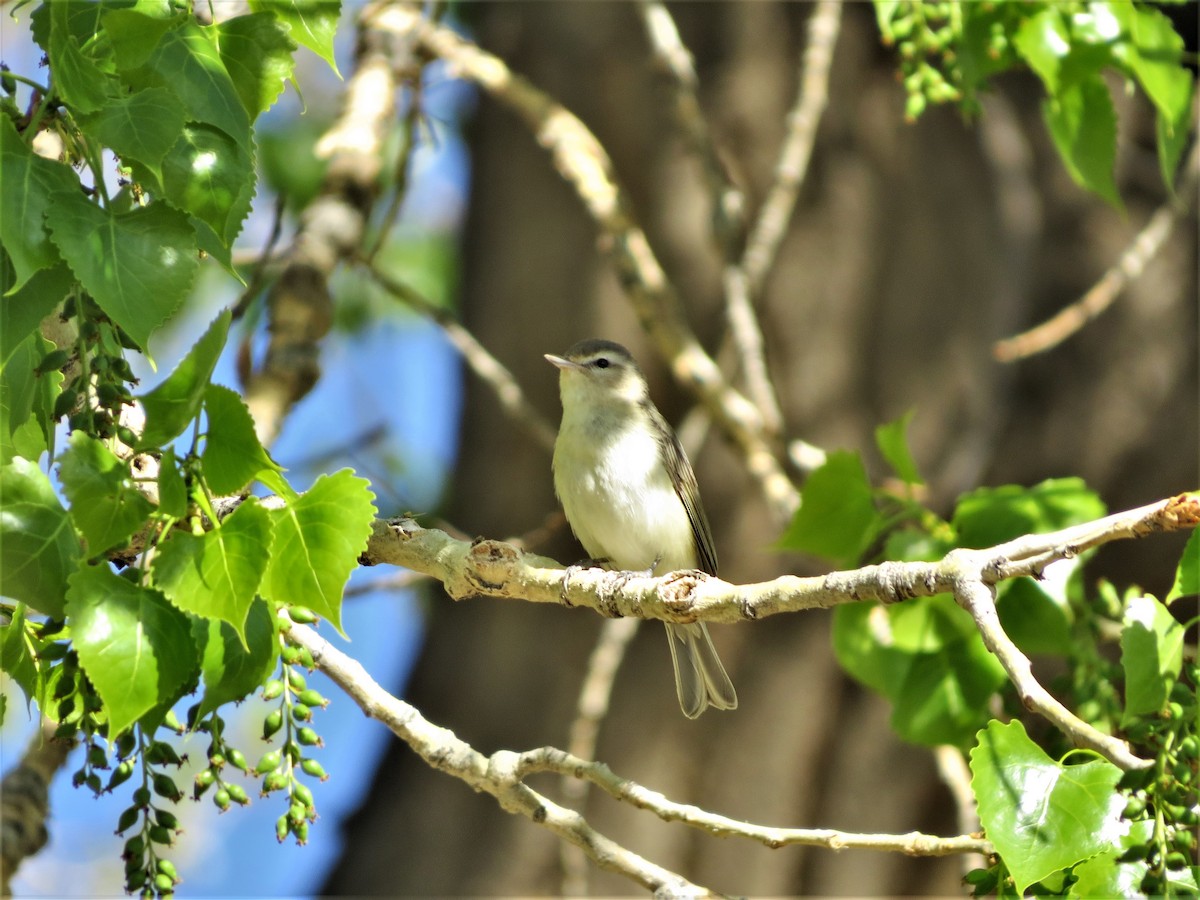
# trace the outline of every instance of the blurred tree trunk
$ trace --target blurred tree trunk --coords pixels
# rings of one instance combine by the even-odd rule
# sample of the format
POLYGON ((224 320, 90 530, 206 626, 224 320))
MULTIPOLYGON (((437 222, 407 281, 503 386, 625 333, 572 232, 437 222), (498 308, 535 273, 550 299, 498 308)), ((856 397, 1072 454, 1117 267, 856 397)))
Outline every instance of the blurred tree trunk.
MULTIPOLYGON (((879 48, 870 5, 848 4, 835 59, 830 102, 804 191, 766 292, 762 322, 791 437, 872 453, 872 428, 914 407, 913 446, 942 511, 959 491, 980 485, 1080 474, 1116 509, 1194 487, 1197 441, 1195 228, 1189 217, 1146 273, 1098 322, 1052 353, 1011 367, 992 361, 990 344, 1072 302, 1108 268, 1164 195, 1155 170, 1152 117, 1123 97, 1120 184, 1129 209, 1124 217, 1073 186, 1048 143, 1031 79, 1009 78, 973 127, 941 108, 906 126, 892 57, 879 48)), ((739 693, 741 709, 688 722, 678 712, 661 627, 642 628, 620 673, 597 753, 614 770, 678 800, 761 823, 871 831, 956 833, 953 805, 928 752, 902 743, 888 732, 888 708, 840 674, 829 647, 829 616, 818 612, 714 631, 739 693)), ((471 212, 464 240, 462 310, 467 326, 512 370, 547 416, 558 417, 556 374, 541 357, 588 335, 629 343, 648 369, 658 404, 677 422, 686 400, 651 356, 611 270, 597 253, 595 228, 522 122, 483 97, 471 127, 474 168, 471 212)), ((715 351, 724 333, 719 262, 708 228, 710 209, 695 160, 684 156, 634 8, 628 3, 504 3, 465 7, 478 41, 579 115, 602 140, 702 339, 715 351)), ((584 666, 601 622, 588 612, 482 600, 454 604, 431 597, 427 639, 407 695, 425 714, 485 751, 564 744, 584 666)), ((557 894, 562 890, 556 839, 425 766, 397 742, 379 773, 370 798, 348 827, 345 855, 325 888, 332 894, 557 894)), ((736 3, 673 6, 684 41, 695 55, 705 109, 756 210, 767 187, 793 96, 808 4, 736 3)), ((719 841, 593 795, 586 812, 593 824, 647 857, 719 891, 754 894, 957 894, 961 861, 791 848, 772 851, 741 841, 719 841)), ((533 530, 555 510, 548 456, 503 416, 489 392, 472 381, 468 388, 448 519, 470 533, 502 538, 533 530)), ((821 568, 768 550, 778 531, 736 460, 718 438, 693 455, 727 580, 748 581, 821 568)), ((1151 589, 1164 588, 1182 543, 1161 540, 1107 552, 1100 562, 1151 589)), ((553 544, 536 548, 569 563, 583 552, 562 532, 553 544)), ((629 882, 594 872, 596 894, 634 894, 629 882)))

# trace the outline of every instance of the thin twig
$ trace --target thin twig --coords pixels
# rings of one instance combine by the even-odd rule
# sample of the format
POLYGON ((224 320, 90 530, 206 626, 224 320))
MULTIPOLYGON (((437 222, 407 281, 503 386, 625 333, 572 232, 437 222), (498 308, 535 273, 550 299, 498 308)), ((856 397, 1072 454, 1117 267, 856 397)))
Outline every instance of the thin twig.
MULTIPOLYGON (((953 798, 956 812, 957 829, 964 834, 980 833, 982 827, 979 819, 975 797, 971 784, 972 775, 963 752, 957 747, 949 745, 938 745, 934 751, 939 777, 953 798)), ((963 874, 986 865, 982 854, 965 854, 961 860, 963 874)))
POLYGON ((803 58, 797 102, 789 115, 788 131, 776 169, 774 182, 750 233, 741 266, 745 273, 749 295, 753 298, 759 294, 764 280, 774 260, 792 214, 799 191, 807 172, 819 122, 828 100, 828 84, 834 49, 840 28, 842 9, 841 0, 823 0, 815 6, 810 18, 808 44, 803 58))
POLYGON ((1196 141, 1177 188, 1177 196, 1166 201, 1157 209, 1118 260, 1080 299, 1066 307, 1044 322, 1020 334, 998 341, 993 347, 993 356, 1000 362, 1013 362, 1051 349, 1075 334, 1109 308, 1124 289, 1143 272, 1169 238, 1178 219, 1191 208, 1200 175, 1200 141, 1196 141))
POLYGON ((333 323, 333 305, 327 281, 337 266, 360 249, 371 209, 377 195, 383 145, 395 115, 396 70, 406 64, 399 58, 412 49, 408 42, 391 40, 381 25, 393 7, 383 0, 376 0, 365 7, 358 21, 358 42, 354 73, 348 80, 340 114, 330 129, 318 140, 313 153, 329 160, 320 194, 302 213, 294 241, 281 253, 282 268, 267 294, 268 342, 260 367, 247 378, 244 398, 254 420, 259 440, 268 447, 278 434, 291 407, 313 388, 320 376, 319 345, 333 323))
POLYGON ((779 828, 743 822, 674 801, 612 772, 608 767, 549 746, 521 753, 504 750, 485 756, 451 732, 426 720, 417 709, 388 693, 371 678, 363 667, 307 626, 294 624, 285 628, 289 641, 310 651, 317 668, 331 678, 368 716, 381 721, 433 768, 460 779, 475 790, 492 795, 507 812, 523 815, 580 849, 597 865, 626 877, 661 896, 682 897, 711 896, 710 891, 656 865, 595 830, 579 812, 560 806, 528 787, 524 780, 537 773, 551 773, 591 782, 619 800, 651 812, 666 822, 680 822, 714 836, 746 838, 773 848, 791 845, 823 846, 832 849, 854 848, 898 852, 921 856, 941 856, 967 852, 992 852, 991 843, 975 836, 936 837, 915 832, 903 835, 846 833, 828 829, 779 828))
MULTIPOLYGON (((596 644, 590 656, 579 695, 576 716, 571 725, 568 736, 568 752, 577 758, 591 760, 595 758, 595 750, 600 727, 607 715, 613 686, 629 644, 639 629, 642 620, 633 618, 607 619, 603 624, 596 644)), ((563 843, 560 849, 560 859, 564 874, 563 881, 563 896, 586 896, 588 892, 588 872, 585 855, 577 846, 563 843)), ((561 787, 564 799, 575 809, 582 810, 586 805, 590 782, 564 773, 561 787)))
POLYGON ((410 285, 386 274, 373 264, 364 260, 363 265, 372 277, 385 291, 411 308, 430 318, 440 327, 474 373, 493 390, 504 411, 525 428, 538 444, 549 450, 553 449, 557 431, 528 400, 516 379, 449 311, 426 297, 410 285))
POLYGON ((485 51, 452 30, 427 21, 414 6, 391 6, 385 26, 416 41, 422 50, 445 61, 451 72, 476 84, 519 114, 551 155, 560 173, 574 188, 602 234, 601 246, 608 254, 641 323, 669 365, 676 380, 694 392, 708 406, 716 421, 744 457, 748 473, 757 480, 775 518, 785 522, 798 506, 799 496, 774 452, 757 408, 730 384, 701 345, 685 319, 680 301, 636 220, 626 194, 616 180, 609 156, 594 135, 574 114, 510 70, 501 59, 485 51))
POLYGON ((737 264, 727 266, 722 277, 730 333, 737 348, 748 394, 758 409, 768 432, 778 436, 784 427, 781 407, 766 363, 763 336, 754 307, 754 302, 774 261, 791 217, 810 161, 818 124, 828 100, 829 73, 841 20, 842 6, 840 0, 823 0, 814 7, 810 19, 808 44, 802 60, 797 100, 788 117, 788 129, 776 167, 774 181, 750 231, 742 258, 737 264))
POLYGON ((287 198, 285 193, 276 194, 272 215, 272 226, 266 243, 262 251, 254 260, 250 279, 239 298, 232 308, 232 317, 235 321, 242 318, 263 287, 268 266, 272 259, 275 247, 280 237, 287 198))
POLYGON ((311 652, 317 667, 327 675, 370 717, 381 721, 432 767, 463 781, 473 789, 493 796, 505 811, 524 816, 581 849, 596 865, 624 876, 656 894, 674 897, 710 897, 713 893, 649 861, 595 830, 581 814, 559 805, 524 784, 520 754, 501 750, 487 757, 446 729, 427 721, 416 708, 389 694, 377 684, 357 661, 344 654, 307 626, 292 624, 287 630, 288 639, 311 652))
POLYGON ((698 81, 691 54, 683 43, 674 20, 665 4, 659 0, 640 0, 636 5, 653 52, 653 58, 671 89, 675 119, 684 138, 685 146, 700 162, 704 178, 712 198, 714 235, 728 260, 740 253, 745 236, 745 196, 734 183, 728 168, 718 153, 697 95, 698 81))

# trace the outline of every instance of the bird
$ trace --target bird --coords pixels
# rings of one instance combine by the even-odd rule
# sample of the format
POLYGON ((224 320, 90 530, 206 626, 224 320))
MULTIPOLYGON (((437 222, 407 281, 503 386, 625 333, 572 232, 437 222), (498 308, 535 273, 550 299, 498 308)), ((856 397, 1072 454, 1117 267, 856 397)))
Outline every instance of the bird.
MULTIPOLYGON (((555 490, 571 528, 591 559, 619 570, 651 573, 696 569, 717 575, 717 553, 692 466, 676 435, 650 398, 648 383, 627 348, 610 340, 590 338, 576 343, 561 355, 545 354, 545 359, 558 368, 562 415, 554 447, 552 467, 555 490)), ((731 710, 738 706, 736 691, 714 647, 705 623, 666 623, 679 703, 684 715, 694 720, 709 707, 731 710)))

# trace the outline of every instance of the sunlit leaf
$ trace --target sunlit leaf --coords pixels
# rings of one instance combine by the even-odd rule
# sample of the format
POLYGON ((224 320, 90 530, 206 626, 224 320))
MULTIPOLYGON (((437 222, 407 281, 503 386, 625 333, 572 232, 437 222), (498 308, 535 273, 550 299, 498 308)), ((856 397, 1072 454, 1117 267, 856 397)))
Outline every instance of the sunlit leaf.
POLYGON ((66 602, 72 628, 72 640, 82 666, 104 702, 109 718, 109 735, 113 738, 161 703, 173 697, 195 670, 197 651, 191 637, 189 619, 157 592, 115 574, 106 564, 83 567, 72 576, 66 602))
POLYGON ((970 754, 972 785, 984 830, 1013 876, 1018 896, 1030 885, 1062 869, 1119 846, 1126 828, 1119 819, 1126 801, 1115 789, 1122 771, 1107 761, 1095 760, 1078 765, 1064 766, 1052 760, 1028 737, 1019 719, 1006 724, 994 720, 978 734, 978 742, 970 754))
POLYGON ((184 215, 160 202, 117 216, 88 201, 76 192, 55 194, 45 217, 55 240, 75 274, 104 311, 144 349, 152 332, 182 303, 198 268, 195 234, 184 215))
POLYGON ((360 555, 365 549, 375 511, 369 483, 348 469, 333 474, 321 476, 306 493, 289 501, 284 508, 272 511, 275 527, 270 561, 262 587, 263 596, 280 604, 297 604, 306 606, 341 630, 340 609, 345 584, 360 555))
POLYGON ((71 504, 71 516, 86 540, 88 555, 94 557, 113 547, 124 544, 144 523, 153 509, 150 500, 139 491, 131 479, 129 463, 116 457, 102 442, 82 431, 76 431, 71 434, 68 447, 60 461, 59 472, 64 491, 71 504))
POLYGON ((140 446, 144 448, 158 447, 177 437, 199 413, 212 374, 225 343, 231 318, 230 310, 223 310, 169 376, 153 390, 139 398, 146 412, 146 426, 141 437, 140 446))
POLYGON ((60 503, 46 474, 33 463, 20 458, 0 467, 0 494, 4 501, 0 511, 0 595, 26 603, 33 609, 57 619, 62 619, 68 578, 78 564, 80 553, 79 541, 66 511, 60 503))

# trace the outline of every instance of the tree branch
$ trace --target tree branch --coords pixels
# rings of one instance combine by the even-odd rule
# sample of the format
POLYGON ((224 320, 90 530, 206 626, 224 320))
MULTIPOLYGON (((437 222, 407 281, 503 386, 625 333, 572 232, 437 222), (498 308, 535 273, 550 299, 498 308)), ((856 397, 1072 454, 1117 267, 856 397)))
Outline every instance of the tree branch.
POLYGON ((416 708, 391 695, 378 685, 359 663, 335 648, 308 626, 292 624, 286 632, 290 641, 309 650, 318 668, 331 678, 369 717, 379 719, 432 767, 462 780, 473 789, 493 796, 505 811, 524 816, 579 848, 598 866, 619 873, 659 896, 682 897, 710 897, 712 892, 650 862, 595 830, 580 814, 559 805, 524 784, 520 754, 501 750, 487 757, 449 731, 426 720, 416 708))
POLYGON ((1022 333, 996 342, 993 348, 993 356, 1000 362, 1013 362, 1049 350, 1066 340, 1108 309, 1130 282, 1138 278, 1164 245, 1174 229, 1175 223, 1191 206, 1200 176, 1200 140, 1193 147, 1177 188, 1177 194, 1159 207, 1112 267, 1080 299, 1064 308, 1046 321, 1022 333))
POLYGON ((379 719, 432 767, 460 779, 474 789, 492 795, 505 811, 526 816, 580 849, 598 866, 618 873, 663 897, 712 897, 712 892, 652 863, 593 829, 578 812, 559 806, 525 784, 527 777, 540 773, 553 773, 594 783, 615 798, 653 813, 665 821, 683 823, 718 837, 743 837, 774 848, 797 844, 837 849, 858 848, 900 852, 920 856, 940 856, 964 852, 992 853, 989 841, 974 836, 938 837, 916 833, 900 835, 846 833, 828 829, 775 828, 743 822, 671 801, 659 793, 616 775, 608 767, 549 746, 521 753, 501 749, 487 757, 449 731, 426 720, 417 709, 383 690, 358 662, 341 652, 308 626, 293 624, 284 629, 290 641, 309 650, 317 667, 334 681, 369 717, 379 719))
POLYGON ((552 559, 522 552, 509 544, 492 540, 458 541, 439 531, 423 528, 411 519, 376 520, 362 563, 399 565, 437 578, 453 600, 479 595, 590 608, 608 617, 632 616, 684 623, 698 621, 733 623, 778 614, 868 600, 889 603, 950 592, 973 617, 988 649, 998 657, 1025 703, 1051 721, 1080 746, 1091 747, 1125 769, 1146 767, 1150 763, 1133 755, 1125 742, 1102 734, 1066 710, 1033 678, 1028 661, 1001 629, 991 597, 996 582, 1022 576, 1041 577, 1047 566, 1110 541, 1194 528, 1200 521, 1200 493, 1183 495, 1051 533, 1030 535, 987 549, 955 549, 938 562, 887 562, 854 570, 813 577, 783 576, 760 584, 734 585, 696 571, 674 572, 659 578, 599 569, 563 568, 552 559))
POLYGON ((315 155, 330 160, 320 195, 305 209, 293 242, 280 253, 282 268, 267 297, 269 343, 261 366, 247 379, 244 396, 261 442, 268 447, 276 437, 290 408, 312 389, 320 375, 318 342, 330 331, 333 315, 328 279, 338 264, 349 258, 362 244, 370 211, 377 193, 385 139, 395 114, 396 51, 378 26, 389 14, 388 3, 375 2, 365 8, 359 20, 359 47, 353 76, 348 80, 342 114, 316 144, 315 155))
POLYGON ((607 252, 641 323, 670 366, 674 377, 702 400, 745 459, 747 470, 757 481, 776 518, 786 521, 798 505, 798 492, 785 473, 766 436, 762 418, 757 408, 730 384, 701 345, 685 319, 680 301, 631 211, 626 194, 616 180, 608 154, 590 130, 571 112, 507 68, 502 60, 471 43, 452 30, 426 20, 414 5, 389 7, 389 15, 378 24, 416 42, 422 51, 445 61, 452 73, 476 84, 519 114, 528 124, 540 144, 549 151, 559 172, 574 188, 602 233, 601 248, 607 252))

